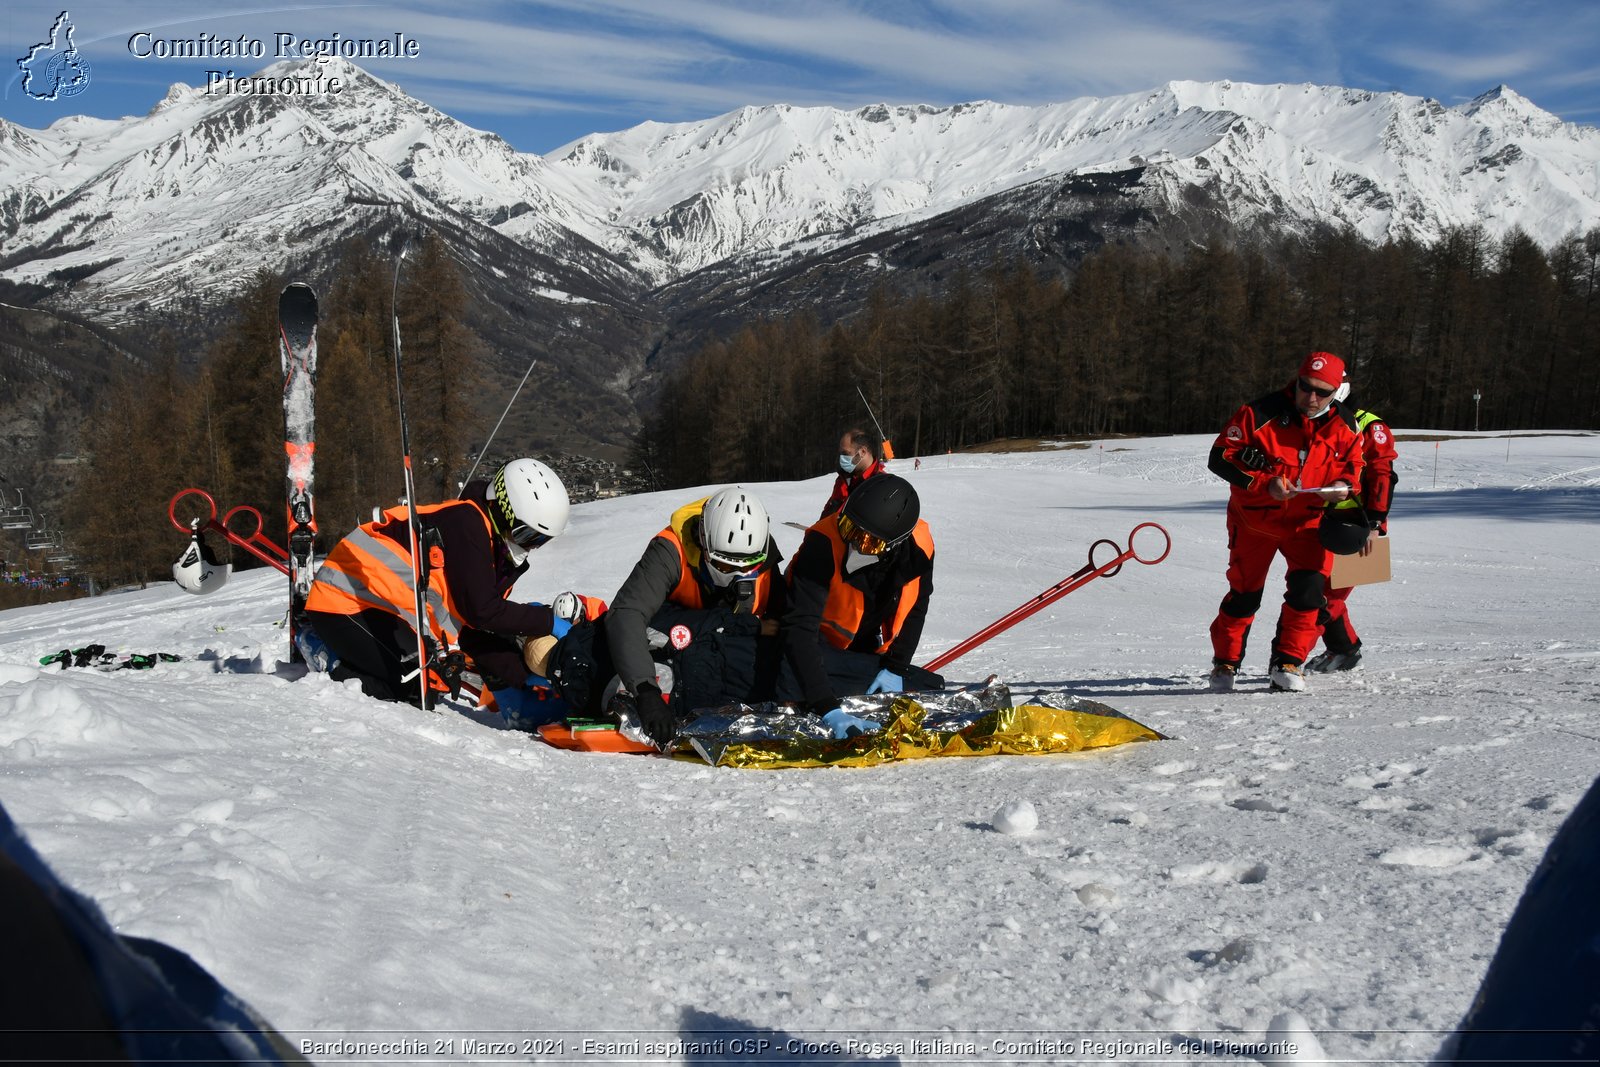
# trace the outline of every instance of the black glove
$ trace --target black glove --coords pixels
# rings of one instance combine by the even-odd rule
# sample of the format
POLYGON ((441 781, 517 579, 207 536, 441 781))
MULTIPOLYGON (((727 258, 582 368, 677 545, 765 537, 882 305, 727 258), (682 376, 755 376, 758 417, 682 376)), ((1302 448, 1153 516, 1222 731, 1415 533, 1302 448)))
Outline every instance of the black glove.
POLYGON ((1246 445, 1237 453, 1236 462, 1243 469, 1251 471, 1264 472, 1276 465, 1274 460, 1270 457, 1260 448, 1254 445, 1246 445))
POLYGON ((652 682, 646 682, 639 685, 635 694, 635 708, 642 730, 659 746, 664 746, 676 736, 676 721, 669 704, 664 700, 660 688, 652 682))

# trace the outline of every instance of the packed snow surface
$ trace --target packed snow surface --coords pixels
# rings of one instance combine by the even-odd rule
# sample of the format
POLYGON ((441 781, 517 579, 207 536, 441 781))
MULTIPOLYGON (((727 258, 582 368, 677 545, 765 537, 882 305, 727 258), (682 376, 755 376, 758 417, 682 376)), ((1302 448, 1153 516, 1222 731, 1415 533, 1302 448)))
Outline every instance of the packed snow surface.
MULTIPOLYGON (((666 759, 565 753, 461 711, 424 714, 282 664, 285 579, 250 571, 204 600, 167 587, 6 612, 0 620, 0 800, 63 877, 98 900, 118 929, 185 949, 321 1060, 330 1041, 418 1040, 440 1054, 411 1060, 511 1062, 471 1042, 501 1040, 546 1059, 711 1062, 695 1041, 768 1041, 768 1059, 1054 1062, 1215 1059, 1207 1051, 1300 1034, 1336 1060, 1425 1059, 1463 1014, 1532 869, 1600 762, 1600 618, 1592 554, 1600 503, 1600 435, 1436 436, 1401 432, 1392 583, 1358 589, 1350 602, 1367 654, 1359 671, 1311 678, 1306 694, 1269 694, 1263 674, 1282 571, 1276 570, 1237 693, 1209 694, 1207 627, 1225 587, 1224 485, 1204 470, 1207 437, 1098 442, 1041 453, 939 456, 893 466, 917 485, 939 548, 925 659, 1083 565, 1091 542, 1154 520, 1172 533, 1170 558, 1093 582, 952 665, 955 681, 1002 675, 1019 695, 1059 688, 1112 705, 1172 738, 1072 756, 927 760, 866 770, 737 771, 666 759), (38 668, 40 656, 90 643, 185 657, 147 671, 38 668), (1171 1054, 1086 1055, 1083 1042, 1166 1043, 1171 1054)), ((567 588, 609 596, 687 490, 579 505, 566 535, 537 553, 518 594, 544 600, 567 588)), ((775 518, 811 521, 831 479, 757 486, 775 518)), ((779 542, 792 553, 800 532, 780 525, 779 542)))

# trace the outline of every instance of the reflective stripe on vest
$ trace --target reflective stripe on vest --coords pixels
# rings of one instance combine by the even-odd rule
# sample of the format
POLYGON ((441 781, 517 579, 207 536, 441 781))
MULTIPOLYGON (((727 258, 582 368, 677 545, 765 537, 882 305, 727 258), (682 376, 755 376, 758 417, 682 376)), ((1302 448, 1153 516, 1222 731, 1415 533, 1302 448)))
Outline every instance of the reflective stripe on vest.
MULTIPOLYGON (((855 639, 865 613, 865 598, 863 592, 847 581, 843 573, 846 546, 839 534, 836 516, 829 516, 813 525, 808 532, 820 532, 828 541, 833 554, 834 571, 823 613, 819 634, 827 643, 840 650, 847 650, 855 639)), ((902 589, 894 617, 883 624, 876 652, 881 654, 890 648, 919 598, 921 580, 920 575, 908 582, 902 589)), ((930 527, 919 518, 911 537, 931 560, 934 549, 930 527)))
MULTIPOLYGON (((306 605, 307 609, 338 614, 352 614, 375 608, 402 617, 413 630, 420 630, 415 610, 414 579, 410 547, 376 531, 378 526, 406 520, 407 510, 404 506, 386 510, 383 522, 364 523, 334 547, 319 568, 306 605)), ((454 644, 466 625, 451 595, 442 565, 433 560, 424 597, 429 632, 436 638, 454 644)), ((448 507, 469 505, 484 522, 492 542, 494 532, 481 508, 471 501, 452 501, 417 508, 419 519, 448 507)))
MULTIPOLYGON (((1364 445, 1366 429, 1376 422, 1381 421, 1381 416, 1363 409, 1357 409, 1355 413, 1358 432, 1362 437, 1364 445)), ((1352 491, 1351 497, 1331 505, 1335 510, 1342 509, 1347 509, 1351 510, 1361 508, 1363 504, 1359 491, 1352 491)))

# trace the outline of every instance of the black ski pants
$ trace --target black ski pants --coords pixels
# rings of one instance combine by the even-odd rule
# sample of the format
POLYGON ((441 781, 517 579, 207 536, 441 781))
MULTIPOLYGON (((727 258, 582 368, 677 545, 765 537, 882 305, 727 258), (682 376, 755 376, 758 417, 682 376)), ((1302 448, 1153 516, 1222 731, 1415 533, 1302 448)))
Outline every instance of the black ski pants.
POLYGON ((316 633, 338 657, 340 662, 329 674, 334 680, 358 679, 364 693, 377 699, 419 705, 419 683, 414 673, 417 665, 417 641, 415 631, 398 616, 375 608, 351 615, 308 610, 306 615, 316 633))

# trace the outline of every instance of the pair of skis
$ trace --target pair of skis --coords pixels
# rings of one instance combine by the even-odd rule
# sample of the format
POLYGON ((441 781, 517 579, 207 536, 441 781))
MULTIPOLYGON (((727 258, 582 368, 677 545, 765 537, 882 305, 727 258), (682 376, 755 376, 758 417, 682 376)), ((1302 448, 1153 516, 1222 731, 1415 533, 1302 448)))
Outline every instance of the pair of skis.
MULTIPOLYGON (((317 363, 318 298, 311 286, 295 281, 281 290, 278 307, 278 336, 283 377, 284 446, 287 460, 286 475, 287 552, 261 536, 261 514, 251 507, 235 508, 228 517, 242 511, 254 514, 257 533, 245 538, 228 529, 228 518, 218 523, 216 504, 203 490, 191 489, 180 492, 169 505, 169 515, 177 529, 190 531, 195 541, 173 572, 188 566, 191 552, 198 560, 203 551, 198 539, 204 529, 222 533, 227 539, 288 574, 290 590, 287 624, 291 662, 307 662, 299 637, 305 628, 305 609, 317 568, 314 490, 315 429, 315 383, 317 363), (211 508, 206 520, 194 519, 187 528, 177 516, 178 501, 197 493, 211 508)), ((435 664, 425 633, 419 629, 418 649, 421 701, 424 708, 430 707, 427 671, 444 669, 448 664, 435 664)), ((409 444, 405 430, 403 395, 400 391, 402 437, 405 449, 407 500, 415 500, 409 444)), ((421 573, 414 573, 417 618, 425 620, 421 573)), ((418 526, 413 511, 410 523, 412 558, 419 561, 418 526)), ((398 317, 395 322, 396 388, 401 391, 398 317)), ((205 582, 179 583, 194 592, 209 592, 205 582)))
MULTIPOLYGON (((298 637, 304 625, 305 606, 316 570, 315 540, 317 531, 314 504, 314 406, 317 345, 318 302, 315 291, 306 283, 294 282, 281 291, 278 311, 280 352, 284 379, 283 402, 287 467, 288 572, 290 581, 289 633, 291 662, 306 662, 298 637)), ((437 655, 427 637, 420 536, 401 374, 399 318, 397 311, 393 320, 397 393, 405 467, 406 497, 410 509, 408 522, 418 634, 419 701, 425 710, 431 707, 430 671, 443 675, 449 668, 449 657, 437 655)), ((396 263, 395 290, 407 248, 403 245, 396 263)), ((450 691, 455 692, 461 687, 459 666, 450 691)))
POLYGON ((318 301, 315 291, 306 283, 294 282, 285 287, 280 295, 278 310, 280 356, 284 378, 283 401, 285 432, 288 550, 287 569, 290 582, 288 629, 291 662, 305 662, 297 640, 316 567, 315 540, 317 531, 314 504, 314 404, 317 346, 318 301))

